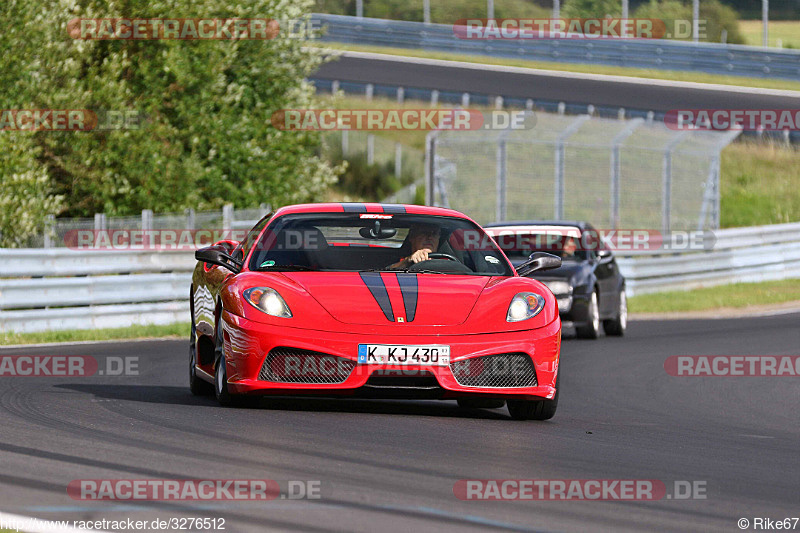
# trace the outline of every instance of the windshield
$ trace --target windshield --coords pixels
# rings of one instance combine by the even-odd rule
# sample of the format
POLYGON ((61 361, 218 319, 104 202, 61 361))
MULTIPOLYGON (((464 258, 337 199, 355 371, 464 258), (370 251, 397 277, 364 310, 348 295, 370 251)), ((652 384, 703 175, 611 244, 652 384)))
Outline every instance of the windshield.
POLYGON ((249 268, 254 271, 286 270, 333 271, 404 271, 421 273, 514 276, 511 267, 493 242, 479 226, 461 218, 426 215, 353 213, 304 213, 284 215, 274 220, 263 234, 251 257, 249 268), (414 263, 407 259, 420 249, 428 250, 429 259, 414 263))
POLYGON ((527 259, 533 252, 545 252, 559 256, 564 261, 582 261, 588 258, 588 253, 582 245, 580 228, 569 226, 542 228, 544 229, 506 229, 498 227, 490 228, 489 231, 510 260, 527 259))

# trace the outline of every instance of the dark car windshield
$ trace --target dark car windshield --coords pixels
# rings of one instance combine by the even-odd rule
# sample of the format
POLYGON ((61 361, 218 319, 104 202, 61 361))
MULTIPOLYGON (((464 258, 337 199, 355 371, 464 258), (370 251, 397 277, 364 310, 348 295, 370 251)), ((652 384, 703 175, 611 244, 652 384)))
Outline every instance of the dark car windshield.
POLYGON ((255 247, 249 263, 250 270, 257 271, 279 270, 316 271, 393 271, 404 270, 423 273, 513 276, 511 267, 496 246, 480 227, 465 219, 443 216, 402 214, 345 213, 299 213, 280 216, 272 221, 255 247), (432 252, 442 255, 412 265, 402 264, 402 260, 414 253, 422 241, 425 247, 435 248, 432 252))
POLYGON ((564 261, 582 261, 588 258, 588 253, 582 245, 581 232, 579 228, 571 226, 560 226, 537 229, 533 228, 529 229, 494 227, 489 230, 500 247, 511 261, 527 258, 534 252, 545 252, 559 256, 564 261))

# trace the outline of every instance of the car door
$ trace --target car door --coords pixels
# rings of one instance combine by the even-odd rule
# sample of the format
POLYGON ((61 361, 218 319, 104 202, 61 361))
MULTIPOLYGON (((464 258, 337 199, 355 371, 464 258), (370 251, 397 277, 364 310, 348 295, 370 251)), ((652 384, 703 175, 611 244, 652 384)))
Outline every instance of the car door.
POLYGON ((601 240, 599 247, 596 251, 590 251, 591 260, 595 262, 595 275, 599 292, 600 302, 600 313, 602 317, 613 316, 616 312, 618 301, 617 287, 618 269, 613 252, 604 245, 601 240))

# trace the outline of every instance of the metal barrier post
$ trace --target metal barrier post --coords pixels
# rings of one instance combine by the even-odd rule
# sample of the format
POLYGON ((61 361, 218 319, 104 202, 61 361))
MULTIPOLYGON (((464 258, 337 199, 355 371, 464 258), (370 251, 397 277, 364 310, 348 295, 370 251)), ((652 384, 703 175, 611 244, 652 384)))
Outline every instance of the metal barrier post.
POLYGON ((644 123, 644 119, 637 118, 630 121, 626 128, 617 134, 612 140, 610 190, 610 223, 612 229, 617 229, 619 225, 620 191, 620 149, 621 145, 626 138, 633 134, 636 129, 644 123))
POLYGON ((144 209, 141 213, 141 217, 142 231, 151 231, 153 228, 153 211, 148 209, 144 209))
POLYGON ((233 210, 233 204, 225 204, 222 209, 223 225, 223 230, 229 230, 232 228, 234 215, 233 210))
POLYGON ((502 132, 498 138, 496 154, 496 210, 495 221, 506 221, 507 205, 506 199, 507 191, 507 154, 506 137, 511 130, 507 129, 502 132))
POLYGON ((671 196, 672 174, 672 156, 674 151, 677 146, 686 136, 688 132, 684 131, 677 134, 667 145, 664 151, 662 163, 662 231, 666 236, 671 228, 671 220, 672 200, 671 196))
POLYGON ((45 220, 44 229, 44 248, 54 248, 54 243, 53 238, 55 234, 55 216, 51 214, 46 216, 45 220))
POLYGON ((432 131, 426 135, 425 152, 425 204, 429 206, 434 205, 434 192, 436 144, 437 131, 432 131))
POLYGON ((581 115, 570 124, 557 138, 555 144, 555 179, 554 216, 555 220, 561 220, 564 216, 564 167, 565 143, 569 136, 576 132, 582 124, 591 118, 589 115, 581 115))
POLYGON ((398 142, 395 145, 395 156, 394 173, 395 177, 399 178, 402 173, 402 144, 398 142))
POLYGON ((193 208, 188 208, 184 211, 186 218, 186 229, 195 230, 195 212, 193 208))

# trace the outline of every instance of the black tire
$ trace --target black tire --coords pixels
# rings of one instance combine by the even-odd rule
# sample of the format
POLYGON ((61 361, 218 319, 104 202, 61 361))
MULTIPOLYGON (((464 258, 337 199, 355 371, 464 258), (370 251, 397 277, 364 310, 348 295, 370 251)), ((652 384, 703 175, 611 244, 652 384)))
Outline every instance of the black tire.
POLYGON ((588 319, 585 326, 576 327, 576 333, 578 338, 583 339, 597 339, 599 336, 600 325, 599 312, 599 301, 597 291, 593 291, 590 299, 588 313, 588 319))
POLYGON ((196 336, 195 324, 192 324, 191 331, 191 336, 189 349, 190 353, 189 387, 192 394, 198 396, 209 396, 214 393, 214 386, 198 377, 196 373, 196 346, 195 342, 196 336))
POLYGON ((624 336, 627 326, 627 299, 624 287, 619 294, 619 301, 617 311, 616 318, 612 320, 605 320, 603 323, 604 332, 609 336, 624 336))
POLYGON ((536 420, 541 421, 550 419, 555 415, 557 408, 560 389, 559 380, 560 376, 556 376, 556 393, 552 400, 507 400, 509 413, 514 420, 536 420))
POLYGON ((457 401, 459 407, 464 408, 469 408, 473 409, 478 408, 495 409, 504 407, 506 402, 502 399, 486 398, 459 398, 457 401))
POLYGON ((215 350, 217 363, 215 369, 214 390, 215 396, 220 405, 224 407, 236 406, 242 404, 240 395, 230 393, 227 383, 227 375, 221 323, 222 323, 221 311, 217 323, 216 345, 215 350))

